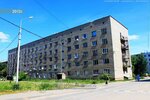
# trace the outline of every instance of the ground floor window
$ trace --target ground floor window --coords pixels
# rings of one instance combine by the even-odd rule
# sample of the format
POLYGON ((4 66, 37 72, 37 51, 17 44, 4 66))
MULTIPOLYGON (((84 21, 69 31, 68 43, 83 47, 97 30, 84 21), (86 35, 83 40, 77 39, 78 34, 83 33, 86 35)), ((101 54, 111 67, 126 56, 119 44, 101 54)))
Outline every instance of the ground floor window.
POLYGON ((104 69, 104 73, 110 74, 110 69, 104 69))

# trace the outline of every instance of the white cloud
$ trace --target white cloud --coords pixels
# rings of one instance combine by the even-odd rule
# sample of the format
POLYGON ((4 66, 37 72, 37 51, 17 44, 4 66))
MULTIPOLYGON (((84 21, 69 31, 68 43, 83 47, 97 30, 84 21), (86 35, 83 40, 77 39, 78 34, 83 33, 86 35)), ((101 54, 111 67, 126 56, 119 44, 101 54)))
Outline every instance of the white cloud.
POLYGON ((2 32, 0 32, 0 42, 9 42, 9 35, 2 32))
POLYGON ((130 41, 133 40, 138 40, 139 38, 139 36, 137 35, 129 35, 129 39, 130 41))

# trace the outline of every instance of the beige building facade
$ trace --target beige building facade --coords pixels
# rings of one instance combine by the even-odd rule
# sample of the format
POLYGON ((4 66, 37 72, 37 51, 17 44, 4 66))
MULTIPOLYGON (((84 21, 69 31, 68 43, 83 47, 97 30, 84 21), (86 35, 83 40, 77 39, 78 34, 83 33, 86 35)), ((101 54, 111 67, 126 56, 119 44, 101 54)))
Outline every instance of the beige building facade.
MULTIPOLYGON (((128 29, 115 19, 111 16, 107 16, 97 20, 63 31, 35 41, 22 46, 21 45, 20 60, 20 70, 28 73, 31 77, 38 78, 55 78, 57 73, 64 72, 68 77, 79 78, 86 78, 95 77, 101 74, 106 73, 111 75, 115 80, 119 80, 125 77, 131 78, 132 74, 131 59, 129 51, 128 34, 128 29)), ((8 71, 9 75, 13 75, 16 71, 17 48, 9 50, 8 57, 8 71)))

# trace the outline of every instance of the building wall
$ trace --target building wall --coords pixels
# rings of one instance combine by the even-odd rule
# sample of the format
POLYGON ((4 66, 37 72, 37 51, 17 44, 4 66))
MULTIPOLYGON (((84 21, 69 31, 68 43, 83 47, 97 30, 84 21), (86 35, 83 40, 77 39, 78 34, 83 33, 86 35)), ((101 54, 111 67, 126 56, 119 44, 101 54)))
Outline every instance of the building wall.
POLYGON ((131 79, 132 75, 131 58, 129 52, 128 34, 128 32, 127 28, 123 26, 118 22, 111 17, 110 19, 111 25, 111 33, 112 37, 113 51, 114 65, 114 69, 115 79, 123 79, 124 76, 130 77, 131 79), (127 46, 128 46, 125 51, 125 56, 126 58, 124 59, 123 55, 122 46, 123 45, 125 44, 127 46), (126 65, 127 71, 124 71, 123 69, 125 61, 123 60, 126 60, 127 64, 126 65), (123 44, 121 42, 121 38, 127 39, 125 41, 127 42, 123 44))
MULTIPOLYGON (((128 70, 125 74, 123 71, 123 62, 122 57, 120 37, 121 32, 123 36, 128 38, 128 32, 126 28, 124 27, 114 19, 109 16, 78 26, 70 29, 44 38, 30 43, 25 45, 21 46, 20 59, 20 71, 24 71, 28 73, 31 77, 40 78, 51 78, 56 76, 56 73, 61 72, 61 68, 66 75, 70 77, 83 78, 87 78, 96 76, 103 73, 107 73, 109 74, 116 79, 123 79, 124 75, 127 74, 131 76, 130 72, 131 68, 128 68, 128 70), (97 45, 95 46, 91 45, 93 41, 97 41, 97 45), (92 32, 96 32, 96 36, 92 37, 92 32), (83 47, 84 42, 85 43, 89 44, 88 45, 87 47, 83 47), (80 56, 78 58, 74 58, 75 54, 77 54, 80 56), (87 34, 87 38, 83 38, 83 34, 87 34), (79 49, 75 49, 75 45, 79 45, 79 49), (84 55, 83 52, 88 52, 87 56, 84 55), (71 59, 68 59, 68 55, 70 55, 71 53, 71 59), (68 51, 68 47, 71 47, 71 51, 68 51), (108 41, 103 42, 101 41, 105 39, 108 41), (71 40, 71 42, 68 42, 69 37, 71 40), (94 50, 96 52, 97 49, 97 53, 93 54, 94 50), (75 40, 75 39, 78 35, 79 38, 75 40), (71 64, 71 66, 68 65, 71 64), (57 54, 56 52, 57 49, 57 54)), ((11 49, 13 50, 9 50, 8 61, 9 74, 12 75, 15 73, 16 69, 16 50, 18 49, 11 49)), ((128 62, 130 62, 130 60, 129 49, 125 55, 129 57, 128 62)), ((130 66, 130 63, 127 65, 130 66)))

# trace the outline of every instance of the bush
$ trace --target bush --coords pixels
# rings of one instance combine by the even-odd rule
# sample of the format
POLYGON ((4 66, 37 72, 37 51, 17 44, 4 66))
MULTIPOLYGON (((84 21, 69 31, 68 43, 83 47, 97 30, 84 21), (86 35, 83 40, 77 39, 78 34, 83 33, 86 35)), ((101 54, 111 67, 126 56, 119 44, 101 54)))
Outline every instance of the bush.
POLYGON ((97 82, 96 81, 92 81, 92 84, 96 84, 97 82))
POLYGON ((56 84, 43 83, 41 85, 40 83, 39 90, 48 90, 55 89, 56 88, 56 84))
POLYGON ((27 75, 28 74, 24 72, 20 72, 19 75, 19 81, 25 80, 29 78, 29 76, 27 75))
POLYGON ((20 89, 19 84, 13 84, 12 86, 12 90, 19 90, 20 89))
POLYGON ((108 74, 102 74, 98 76, 98 79, 103 80, 112 80, 113 78, 108 74))

